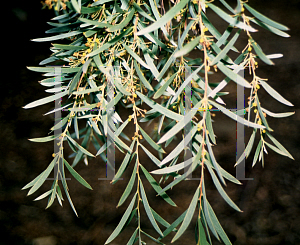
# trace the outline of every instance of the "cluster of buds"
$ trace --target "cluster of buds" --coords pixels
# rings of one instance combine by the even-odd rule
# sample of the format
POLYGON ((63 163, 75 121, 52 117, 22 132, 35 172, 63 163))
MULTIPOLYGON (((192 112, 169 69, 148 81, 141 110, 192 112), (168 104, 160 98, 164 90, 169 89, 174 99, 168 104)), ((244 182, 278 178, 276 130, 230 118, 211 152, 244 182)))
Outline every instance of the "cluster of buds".
POLYGON ((143 139, 142 135, 139 135, 136 131, 133 138, 132 136, 132 140, 134 140, 135 138, 139 139, 137 138, 142 139, 143 139))
POLYGON ((69 65, 72 66, 77 66, 79 63, 84 64, 86 62, 86 58, 87 54, 91 53, 93 48, 95 44, 95 43, 100 44, 100 42, 98 38, 97 37, 94 41, 92 38, 87 38, 87 42, 85 44, 86 48, 87 47, 89 48, 82 51, 75 52, 73 53, 73 57, 76 57, 76 59, 72 58, 70 58, 70 62, 69 65))
POLYGON ((59 10, 60 6, 61 6, 63 10, 66 10, 66 6, 65 2, 68 2, 68 0, 61 0, 58 4, 58 0, 46 0, 43 2, 44 1, 40 2, 43 4, 43 8, 48 7, 48 9, 52 9, 53 5, 55 7, 53 8, 57 11, 59 10))

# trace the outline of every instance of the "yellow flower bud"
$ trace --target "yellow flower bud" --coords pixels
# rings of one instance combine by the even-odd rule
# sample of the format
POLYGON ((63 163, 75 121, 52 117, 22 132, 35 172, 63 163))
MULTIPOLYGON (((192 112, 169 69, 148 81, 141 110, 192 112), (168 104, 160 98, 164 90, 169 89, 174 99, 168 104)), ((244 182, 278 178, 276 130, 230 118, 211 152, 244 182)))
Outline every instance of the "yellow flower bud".
POLYGON ((249 47, 248 50, 248 52, 251 52, 252 51, 252 47, 249 47))

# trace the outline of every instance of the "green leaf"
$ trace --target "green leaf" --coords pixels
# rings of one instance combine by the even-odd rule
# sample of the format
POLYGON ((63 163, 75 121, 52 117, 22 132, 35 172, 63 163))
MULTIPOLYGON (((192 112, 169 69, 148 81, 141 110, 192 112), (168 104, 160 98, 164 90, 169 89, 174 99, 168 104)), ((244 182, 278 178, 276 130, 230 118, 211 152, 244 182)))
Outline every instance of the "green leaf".
POLYGON ((71 2, 73 6, 77 13, 80 13, 81 11, 81 6, 79 6, 78 2, 75 0, 71 0, 71 2))
POLYGON ((152 240, 160 244, 164 245, 166 244, 162 243, 158 240, 153 237, 145 232, 141 230, 142 233, 147 236, 152 240))
POLYGON ((225 201, 233 208, 237 211, 240 212, 242 212, 235 203, 231 200, 222 187, 215 174, 210 165, 205 161, 206 166, 209 171, 213 181, 218 191, 225 201))
POLYGON ((185 211, 170 225, 163 233, 164 236, 159 238, 160 241, 163 237, 165 237, 172 231, 182 222, 186 215, 187 211, 187 210, 185 211))
POLYGON ((54 190, 53 188, 52 193, 48 200, 48 202, 46 208, 46 209, 50 207, 53 203, 55 199, 56 195, 55 188, 56 188, 54 185, 54 190))
POLYGON ((171 83, 174 79, 177 74, 178 73, 174 73, 167 81, 167 82, 164 83, 157 91, 154 95, 153 98, 156 99, 160 97, 166 90, 167 88, 171 83))
POLYGON ((121 220, 118 225, 113 232, 106 241, 105 244, 107 244, 114 240, 119 234, 124 226, 126 222, 129 217, 134 205, 136 199, 137 193, 136 193, 133 198, 131 202, 125 212, 121 220))
POLYGON ((82 71, 82 69, 80 69, 76 75, 75 75, 71 81, 69 86, 69 90, 68 93, 71 94, 76 88, 80 79, 82 71))
POLYGON ((204 180, 202 178, 202 182, 203 188, 202 187, 203 195, 203 208, 205 220, 208 226, 212 232, 215 237, 220 241, 218 234, 216 230, 212 221, 212 219, 209 212, 208 207, 205 188, 204 180))
POLYGON ((75 171, 64 158, 64 164, 72 175, 73 175, 76 180, 84 186, 89 189, 93 190, 91 186, 75 171))
POLYGON ((167 167, 161 169, 155 170, 150 173, 155 174, 166 174, 179 171, 180 170, 192 164, 193 160, 193 158, 191 158, 181 163, 177 164, 173 166, 167 167))
POLYGON ((45 104, 53 101, 63 97, 64 96, 68 94, 68 91, 63 91, 65 92, 58 93, 54 95, 43 98, 30 103, 23 107, 25 109, 31 108, 45 104))
POLYGON ((217 232, 218 233, 225 244, 226 245, 230 245, 232 244, 229 239, 225 232, 224 231, 217 218, 211 206, 207 200, 207 205, 208 209, 211 219, 212 222, 217 232))
POLYGON ((52 189, 48 191, 41 195, 35 199, 33 200, 35 201, 40 200, 50 195, 54 190, 52 189))
POLYGON ((283 152, 290 158, 294 160, 294 159, 290 153, 274 138, 269 132, 266 132, 267 135, 278 148, 283 152))
POLYGON ((122 43, 122 45, 126 50, 134 59, 136 61, 137 61, 143 66, 148 69, 150 69, 150 68, 137 54, 130 48, 124 43, 122 43))
POLYGON ((278 30, 278 29, 271 26, 256 19, 251 19, 249 20, 256 24, 264 28, 277 35, 284 37, 290 37, 290 35, 280 30, 278 30))
POLYGON ((163 27, 168 21, 172 19, 175 15, 179 13, 181 9, 183 9, 185 5, 190 1, 188 0, 181 0, 180 2, 173 7, 166 13, 160 18, 158 20, 147 27, 138 32, 137 31, 137 35, 143 35, 150 32, 154 32, 153 31, 163 27))
POLYGON ((130 149, 131 151, 127 152, 126 155, 123 160, 121 165, 118 170, 115 176, 112 181, 113 184, 121 177, 127 166, 128 165, 131 154, 132 151, 135 143, 136 141, 137 140, 133 140, 130 146, 130 149))
POLYGON ((221 181, 224 185, 226 185, 225 181, 220 171, 219 166, 216 160, 211 147, 211 144, 208 137, 207 132, 205 132, 206 142, 210 157, 212 161, 212 165, 213 165, 221 181))
MULTIPOLYGON (((55 70, 54 67, 28 67, 26 68, 32 71, 41 72, 53 72, 54 74, 55 70)), ((62 66, 61 71, 62 75, 63 73, 67 74, 65 73, 73 73, 77 72, 82 68, 78 67, 68 68, 63 68, 62 66)), ((56 78, 52 78, 50 79, 54 79, 56 78)), ((67 80, 69 79, 64 79, 67 80)))
POLYGON ((69 202, 73 210, 77 217, 78 217, 78 215, 73 203, 69 194, 67 184, 65 179, 65 175, 63 178, 63 181, 62 181, 65 192, 69 202))
POLYGON ((258 158, 258 155, 262 147, 262 140, 260 140, 259 144, 257 146, 253 160, 252 166, 253 168, 256 163, 258 158))
POLYGON ((209 110, 207 110, 206 113, 206 119, 205 117, 208 133, 209 131, 209 138, 212 140, 213 144, 216 144, 216 141, 214 133, 212 124, 211 115, 209 110))
POLYGON ((78 20, 83 22, 89 24, 96 26, 100 28, 104 28, 111 27, 114 26, 108 23, 99 22, 97 21, 84 18, 78 18, 78 20))
MULTIPOLYGON (((190 121, 185 118, 193 118, 193 117, 197 112, 197 110, 192 110, 190 111, 171 129, 158 141, 158 144, 160 144, 164 142, 175 135, 176 134, 183 128, 185 127, 187 123, 190 123, 190 121)), ((202 102, 200 101, 195 105, 195 108, 201 107, 200 106, 202 102)))
POLYGON ((275 28, 285 31, 289 30, 289 28, 279 23, 274 21, 263 15, 248 5, 249 4, 244 3, 243 4, 250 13, 258 19, 275 28))
POLYGON ((191 221, 195 211, 197 204, 200 192, 200 190, 198 187, 197 189, 190 204, 186 214, 182 223, 178 231, 174 237, 171 242, 172 243, 175 241, 182 235, 189 225, 191 221))
POLYGON ((141 82, 143 83, 146 88, 152 91, 153 91, 153 87, 151 85, 144 76, 139 67, 135 59, 134 61, 134 66, 138 76, 141 82))
POLYGON ((81 151, 85 154, 92 157, 96 157, 94 155, 89 152, 85 149, 79 144, 74 140, 73 139, 70 135, 68 131, 67 134, 68 135, 66 135, 69 140, 81 151))
POLYGON ((130 33, 132 29, 132 27, 129 28, 125 31, 124 31, 119 35, 110 40, 104 44, 104 45, 97 49, 86 55, 86 57, 91 57, 96 55, 104 51, 105 50, 109 49, 109 47, 113 45, 117 42, 121 40, 124 36, 130 33))
MULTIPOLYGON (((151 208, 151 211, 154 217, 159 223, 168 228, 170 225, 167 221, 162 218, 156 211, 151 208)), ((174 228, 173 231, 176 232, 177 230, 178 229, 174 228)))
POLYGON ((156 222, 151 211, 146 195, 141 179, 140 181, 139 179, 140 183, 140 187, 142 199, 144 207, 148 217, 154 228, 162 237, 163 235, 163 234, 156 222))
POLYGON ((239 28, 242 29, 252 32, 256 32, 257 30, 253 28, 252 27, 245 24, 246 23, 241 22, 234 18, 229 15, 222 10, 218 7, 211 3, 206 3, 216 14, 227 22, 231 25, 239 28))
POLYGON ((161 162, 148 150, 147 149, 146 147, 145 147, 141 144, 138 145, 142 147, 142 148, 152 161, 158 166, 159 166, 161 162))
POLYGON ((140 228, 137 228, 134 233, 133 233, 131 237, 126 245, 133 245, 134 243, 135 238, 138 230, 140 228))
POLYGON ((111 32, 115 32, 122 29, 127 26, 130 21, 131 21, 134 15, 135 11, 135 10, 136 9, 132 8, 127 17, 119 24, 117 24, 107 28, 106 31, 111 32))
POLYGON ((238 116, 234 113, 230 111, 224 107, 214 102, 209 100, 209 104, 210 103, 217 108, 223 113, 234 120, 238 122, 247 126, 250 126, 254 128, 265 128, 264 126, 250 122, 239 116, 238 116))
POLYGON ((193 40, 187 44, 182 48, 175 53, 174 56, 175 58, 183 56, 187 54, 191 51, 198 45, 201 38, 201 36, 199 36, 197 37, 193 40))
POLYGON ((220 62, 219 63, 218 61, 217 66, 224 74, 225 75, 229 78, 234 82, 235 82, 240 85, 247 88, 251 88, 251 85, 242 77, 236 73, 235 73, 230 69, 228 68, 220 62))
POLYGON ((163 149, 162 147, 155 143, 147 133, 138 125, 140 131, 145 140, 149 143, 151 147, 155 149, 155 150, 160 152, 162 153, 166 153, 163 149))
POLYGON ((133 169, 133 171, 130 179, 118 203, 117 207, 121 206, 125 201, 130 194, 132 190, 133 186, 135 182, 137 172, 136 174, 136 172, 138 161, 136 161, 136 163, 133 169))
POLYGON ((257 44, 257 43, 253 41, 252 44, 255 51, 259 58, 264 62, 269 65, 274 65, 274 63, 268 58, 257 44))
POLYGON ((49 37, 44 38, 40 38, 32 39, 31 41, 39 42, 50 41, 62 39, 70 37, 81 34, 83 33, 80 31, 72 31, 70 32, 61 34, 49 37))
POLYGON ((204 13, 205 12, 201 11, 202 20, 205 26, 206 27, 207 27, 210 33, 218 40, 221 38, 221 34, 219 32, 212 24, 208 19, 204 13))
POLYGON ((272 117, 277 118, 287 117, 292 115, 296 113, 294 112, 279 113, 275 113, 271 112, 264 108, 261 108, 263 112, 264 112, 268 115, 272 117))
MULTIPOLYGON (((140 166, 145 176, 153 188, 157 193, 161 193, 162 189, 158 183, 156 181, 145 168, 141 165, 140 166)), ((177 207, 177 206, 165 192, 163 192, 160 196, 168 203, 173 206, 176 207, 177 207)))
POLYGON ((197 222, 198 220, 197 225, 198 227, 199 237, 198 236, 196 241, 197 243, 199 238, 200 239, 199 243, 197 244, 202 245, 211 245, 207 242, 206 237, 206 236, 204 228, 201 222, 201 218, 198 217, 197 222))
POLYGON ((89 48, 85 46, 65 45, 67 44, 52 44, 55 48, 63 50, 73 50, 75 51, 80 50, 84 50, 89 48))
POLYGON ((229 51, 233 46, 238 38, 241 31, 240 29, 233 37, 230 41, 218 55, 212 60, 210 65, 212 66, 219 62, 220 60, 224 58, 229 51))
POLYGON ((30 141, 35 142, 48 142, 53 140, 59 137, 60 135, 60 134, 58 135, 53 135, 45 137, 37 138, 29 139, 30 141))
MULTIPOLYGON (((193 78, 197 77, 197 73, 203 68, 204 64, 203 64, 200 66, 187 77, 184 82, 177 91, 173 97, 170 103, 174 103, 181 93, 192 80, 193 78)), ((198 102, 199 106, 197 107, 196 105, 195 108, 198 108, 200 105, 198 102)))
POLYGON ((276 147, 272 145, 267 142, 264 142, 265 146, 266 145, 274 151, 278 153, 279 154, 284 155, 282 156, 287 156, 287 155, 276 147))
POLYGON ((228 4, 227 4, 225 0, 220 0, 221 3, 230 11, 234 14, 235 14, 235 12, 233 8, 228 4))
MULTIPOLYGON (((45 171, 40 175, 35 180, 30 183, 30 184, 34 183, 33 184, 32 188, 29 191, 27 195, 31 195, 32 194, 37 190, 39 189, 41 185, 45 182, 46 178, 48 177, 57 161, 58 157, 58 155, 56 155, 45 171)), ((23 187, 23 189, 27 188, 28 184, 27 186, 23 187)))
POLYGON ((245 149, 244 153, 243 154, 242 153, 240 157, 234 166, 235 168, 246 156, 246 159, 249 155, 253 146, 254 141, 255 137, 255 133, 256 131, 254 130, 245 149))
POLYGON ((148 105, 152 108, 170 118, 174 120, 180 120, 184 117, 182 115, 175 113, 162 106, 158 103, 153 101, 141 93, 137 91, 136 90, 136 94, 148 105))
POLYGON ((290 106, 294 106, 294 105, 281 96, 281 95, 268 84, 264 81, 263 80, 259 80, 260 83, 267 92, 274 98, 280 102, 286 105, 290 106))
POLYGON ((165 165, 165 164, 173 159, 183 151, 186 146, 190 141, 186 140, 188 139, 192 139, 194 136, 197 130, 197 127, 193 127, 193 128, 183 140, 176 146, 168 156, 164 158, 162 162, 161 162, 159 166, 161 167, 161 166, 165 165), (189 133, 191 134, 189 137, 189 133))

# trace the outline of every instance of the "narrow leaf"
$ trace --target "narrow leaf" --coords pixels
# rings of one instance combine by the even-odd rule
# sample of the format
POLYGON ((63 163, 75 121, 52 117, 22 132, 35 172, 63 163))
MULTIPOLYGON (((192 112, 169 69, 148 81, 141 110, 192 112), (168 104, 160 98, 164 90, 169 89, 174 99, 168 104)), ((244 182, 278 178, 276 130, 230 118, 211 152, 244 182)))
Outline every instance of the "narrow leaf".
POLYGON ((141 194, 143 202, 144 207, 148 217, 154 228, 159 234, 159 235, 163 236, 163 234, 156 222, 151 211, 146 195, 141 179, 140 181, 140 186, 141 194))
POLYGON ((290 106, 294 106, 294 105, 281 96, 281 95, 268 84, 264 81, 263 80, 259 80, 260 83, 267 92, 274 98, 280 102, 286 105, 290 106))
POLYGON ((32 194, 37 190, 39 189, 41 185, 45 182, 46 178, 48 177, 57 161, 58 157, 58 155, 57 154, 44 172, 43 172, 35 182, 31 189, 29 191, 27 195, 31 195, 32 194))
POLYGON ((274 21, 263 15, 248 5, 249 4, 244 3, 243 4, 250 13, 258 19, 262 21, 263 22, 267 23, 269 25, 281 30, 285 31, 289 30, 289 28, 279 23, 274 21))
POLYGON ((68 91, 63 91, 65 92, 58 93, 54 95, 43 98, 30 103, 23 107, 25 109, 31 108, 45 104, 51 102, 60 98, 61 98, 67 94, 68 94, 68 91))
POLYGON ((66 135, 71 142, 81 151, 85 154, 92 157, 96 157, 94 155, 89 152, 85 149, 79 144, 74 140, 72 138, 69 134, 69 132, 67 132, 67 135, 66 135))
MULTIPOLYGON (((141 165, 140 166, 145 176, 153 188, 157 193, 161 193, 162 189, 160 186, 147 170, 141 165)), ((164 191, 160 196, 168 203, 173 206, 176 207, 178 207, 164 191)))
POLYGON ((105 244, 107 244, 114 240, 119 234, 124 226, 129 217, 134 205, 136 199, 137 193, 136 193, 133 198, 131 202, 125 212, 121 220, 118 225, 113 232, 106 241, 105 244))
POLYGON ((191 221, 195 211, 197 204, 200 192, 200 190, 198 187, 197 189, 190 204, 184 219, 181 226, 180 227, 178 231, 174 237, 171 242, 172 243, 178 239, 184 232, 187 228, 191 221))
POLYGON ((136 174, 137 164, 138 163, 136 160, 136 163, 133 169, 133 171, 130 179, 118 203, 117 207, 121 206, 125 201, 130 194, 132 190, 133 186, 135 182, 136 176, 137 172, 136 174))
POLYGON ((155 22, 138 32, 137 35, 143 35, 147 33, 151 32, 157 29, 162 27, 177 14, 178 14, 183 7, 190 1, 188 0, 181 0, 180 2, 173 7, 165 14, 155 22))
POLYGON ((73 175, 76 180, 84 186, 89 189, 93 190, 91 186, 75 171, 64 158, 64 164, 72 175, 73 175))

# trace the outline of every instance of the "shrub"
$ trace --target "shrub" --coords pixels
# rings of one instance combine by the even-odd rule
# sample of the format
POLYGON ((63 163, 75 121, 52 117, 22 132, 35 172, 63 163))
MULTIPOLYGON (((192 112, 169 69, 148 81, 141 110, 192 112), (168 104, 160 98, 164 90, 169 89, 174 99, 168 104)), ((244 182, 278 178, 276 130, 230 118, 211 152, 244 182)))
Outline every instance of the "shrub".
POLYGON ((33 39, 37 42, 66 40, 64 43, 53 43, 51 49, 53 53, 50 57, 40 63, 41 67, 27 67, 33 71, 45 73, 48 78, 41 81, 41 85, 52 88, 45 90, 55 94, 27 104, 24 108, 31 108, 55 101, 61 101, 61 105, 48 113, 68 113, 51 130, 54 134, 46 137, 30 139, 36 142, 56 141, 58 148, 53 154, 53 160, 45 171, 24 187, 31 194, 38 190, 52 171, 56 168, 55 177, 51 189, 37 198, 38 200, 49 196, 47 208, 51 206, 55 199, 62 205, 63 198, 59 181, 76 215, 76 211, 70 197, 64 171, 65 167, 84 187, 93 188, 73 169, 82 158, 86 164, 90 157, 101 156, 107 164, 112 184, 116 183, 130 164, 134 165, 130 180, 117 206, 123 204, 132 191, 134 195, 119 224, 107 240, 106 245, 115 239, 130 221, 135 217, 138 225, 127 244, 143 243, 141 233, 160 244, 168 234, 174 232, 173 242, 180 238, 190 223, 198 208, 195 235, 197 244, 211 244, 210 232, 226 244, 231 244, 206 197, 204 169, 207 169, 219 193, 228 204, 237 211, 241 211, 225 192, 222 186, 226 179, 239 185, 240 181, 222 168, 216 160, 212 147, 217 143, 213 128, 212 110, 218 110, 239 123, 254 129, 243 155, 237 160, 236 165, 249 156, 254 144, 255 138, 258 134, 259 142, 254 153, 253 167, 259 159, 264 166, 264 156, 268 148, 282 155, 292 158, 290 154, 271 134, 272 130, 268 124, 266 116, 279 118, 292 115, 294 112, 274 113, 264 108, 259 101, 259 92, 262 88, 271 96, 285 105, 293 106, 268 84, 267 79, 259 77, 257 71, 260 61, 273 66, 272 58, 281 58, 280 54, 266 55, 252 36, 257 31, 251 24, 253 23, 283 37, 290 37, 285 31, 289 28, 262 15, 245 2, 238 0, 235 10, 224 0, 220 0, 220 8, 213 1, 195 0, 167 1, 87 0, 46 0, 43 6, 54 9, 55 16, 49 24, 53 27, 46 33, 52 33, 50 37, 33 39), (189 176, 196 171, 200 173, 201 178, 188 208, 174 223, 170 224, 150 207, 140 174, 143 174, 157 193, 170 205, 177 206, 165 192, 189 176), (227 94, 222 89, 231 81, 249 90, 248 105, 233 112, 226 107, 222 97, 227 94), (140 205, 144 206, 147 215, 153 227, 160 236, 157 239, 144 232, 140 222, 140 205), (229 26, 221 34, 213 25, 214 21, 206 16, 210 10, 224 20, 229 26), (143 150, 158 168, 149 173, 146 165, 141 163, 138 150, 143 150), (116 174, 114 174, 114 147, 124 154, 123 161, 116 174), (72 165, 65 159, 63 146, 68 144, 74 152, 72 165), (234 46, 241 35, 247 37, 248 42, 240 51, 234 46), (123 133, 124 127, 133 123, 136 131, 129 137, 123 133), (164 150, 177 137, 181 142, 168 154, 164 150), (130 112, 130 116, 123 121, 118 113, 121 107, 130 112), (237 72, 248 69, 253 81, 248 81, 237 72), (148 135, 142 122, 149 122, 153 130, 152 135, 148 135), (220 73, 227 77, 216 84, 214 76, 220 73), (196 50, 201 55, 193 59, 187 55, 196 50), (89 153, 91 143, 97 150, 97 154, 89 153), (152 175, 163 175, 158 183, 152 175), (161 183, 173 178, 163 189, 161 183), (79 128, 79 122, 85 122, 85 127, 79 128), (158 223, 166 228, 163 232, 158 223), (130 141, 130 147, 123 141, 130 141), (137 189, 132 190, 136 181, 137 189), (151 110, 146 110, 144 105, 148 106, 151 110), (153 150, 157 152, 157 156, 153 155, 153 150))

